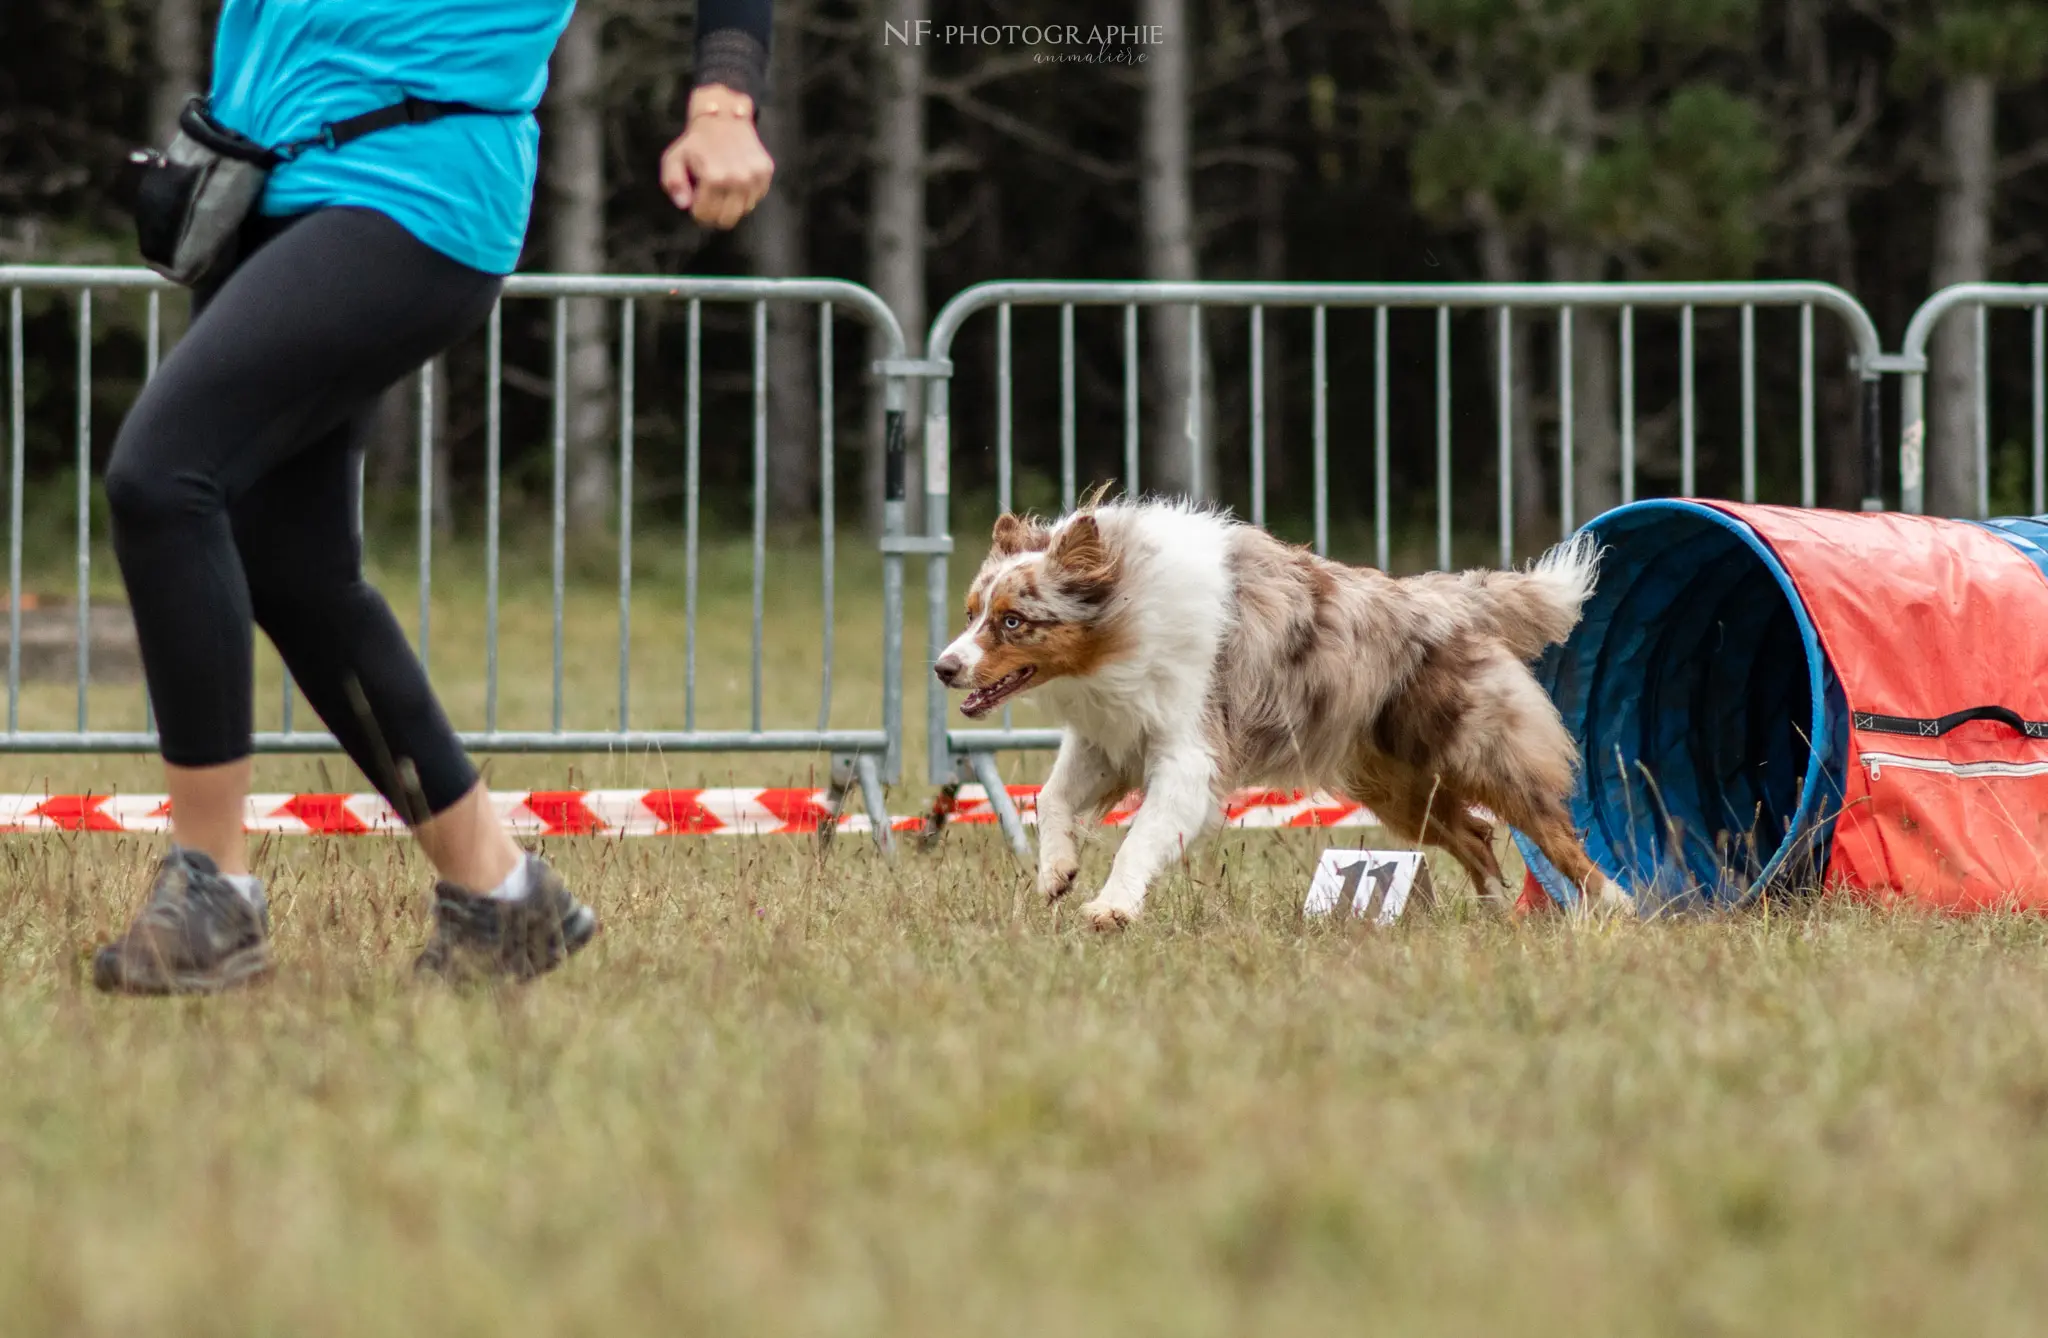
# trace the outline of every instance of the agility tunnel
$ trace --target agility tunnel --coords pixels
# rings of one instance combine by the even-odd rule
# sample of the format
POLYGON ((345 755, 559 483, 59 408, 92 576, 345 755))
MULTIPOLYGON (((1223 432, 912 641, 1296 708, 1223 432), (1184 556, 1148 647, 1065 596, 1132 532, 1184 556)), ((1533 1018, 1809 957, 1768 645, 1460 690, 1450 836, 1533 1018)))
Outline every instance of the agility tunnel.
MULTIPOLYGON (((1662 499, 1620 507, 1586 526, 1604 548, 1595 589, 1572 636, 1537 667, 1583 755, 1572 813, 1596 865, 1637 894, 1639 908, 1736 904, 1769 887, 1827 887, 1958 911, 1998 907, 2048 908, 2048 518, 1969 522, 1662 499)), ((1531 870, 1523 899, 1573 903, 1577 893, 1518 832, 1515 839, 1531 870)))

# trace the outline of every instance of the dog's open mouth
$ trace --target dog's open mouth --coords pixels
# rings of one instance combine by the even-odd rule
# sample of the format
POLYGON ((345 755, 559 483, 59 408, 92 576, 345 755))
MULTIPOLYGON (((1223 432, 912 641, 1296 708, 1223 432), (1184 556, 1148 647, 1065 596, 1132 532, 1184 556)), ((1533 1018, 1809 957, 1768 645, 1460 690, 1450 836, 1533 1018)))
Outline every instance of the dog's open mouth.
POLYGON ((962 713, 969 718, 981 718, 998 704, 1021 690, 1035 674, 1035 668, 1027 666, 1008 673, 993 683, 969 692, 961 705, 962 713))

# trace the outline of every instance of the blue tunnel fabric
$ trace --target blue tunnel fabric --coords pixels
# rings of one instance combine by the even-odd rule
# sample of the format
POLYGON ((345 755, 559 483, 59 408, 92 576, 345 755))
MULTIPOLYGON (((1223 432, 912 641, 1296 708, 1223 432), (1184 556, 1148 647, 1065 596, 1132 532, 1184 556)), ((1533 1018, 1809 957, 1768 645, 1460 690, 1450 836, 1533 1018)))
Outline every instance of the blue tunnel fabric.
MULTIPOLYGON (((1848 734, 1847 703, 1791 578, 1762 538, 1737 516, 1694 502, 1660 499, 1610 511, 1586 526, 1604 548, 1597 585, 1571 638, 1548 652, 1537 669, 1584 757, 1571 812, 1594 864, 1635 893, 1644 910, 1686 900, 1731 905, 1782 875, 1821 876, 1841 793, 1848 734)), ((1540 884, 1562 905, 1574 902, 1576 892, 1518 831, 1513 837, 1540 884)), ((2048 558, 2048 527, 2038 535, 2048 558)))
POLYGON ((1999 535, 2014 546, 2048 577, 2048 518, 2034 518, 2020 517, 1994 519, 1977 523, 1999 535))

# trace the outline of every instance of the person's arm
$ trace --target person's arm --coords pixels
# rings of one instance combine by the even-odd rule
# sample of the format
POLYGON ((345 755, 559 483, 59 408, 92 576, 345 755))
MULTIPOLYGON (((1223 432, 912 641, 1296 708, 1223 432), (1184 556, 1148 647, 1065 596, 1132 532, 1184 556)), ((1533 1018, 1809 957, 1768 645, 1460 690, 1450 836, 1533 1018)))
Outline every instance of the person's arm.
POLYGON ((765 92, 768 53, 772 27, 772 0, 700 0, 697 11, 696 60, 684 130, 662 156, 661 184, 679 208, 689 210, 701 224, 730 229, 759 203, 772 181, 773 164, 755 129, 756 106, 765 92))
POLYGON ((772 29, 772 0, 701 0, 697 11, 693 89, 716 85, 758 101, 765 88, 772 29))

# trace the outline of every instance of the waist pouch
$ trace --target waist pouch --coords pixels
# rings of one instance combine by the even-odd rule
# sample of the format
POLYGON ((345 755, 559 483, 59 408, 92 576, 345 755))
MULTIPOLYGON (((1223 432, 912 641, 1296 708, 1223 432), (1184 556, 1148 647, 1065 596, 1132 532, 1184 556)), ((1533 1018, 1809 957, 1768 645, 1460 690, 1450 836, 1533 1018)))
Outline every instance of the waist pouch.
POLYGON ((525 115, 454 103, 413 98, 351 118, 324 124, 318 134, 271 149, 217 122, 205 97, 193 97, 180 112, 178 132, 166 150, 142 149, 129 156, 139 170, 134 209, 140 255, 152 268, 177 283, 193 287, 235 264, 241 227, 260 198, 271 171, 312 148, 331 150, 380 130, 399 125, 422 123, 453 115, 525 115))

